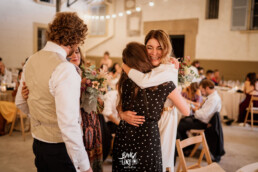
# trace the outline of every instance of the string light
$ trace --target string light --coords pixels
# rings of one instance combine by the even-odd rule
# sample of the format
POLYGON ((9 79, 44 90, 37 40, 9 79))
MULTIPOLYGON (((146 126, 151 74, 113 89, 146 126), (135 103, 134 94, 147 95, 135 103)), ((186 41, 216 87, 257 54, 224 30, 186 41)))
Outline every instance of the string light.
POLYGON ((125 12, 128 14, 129 16, 132 12, 129 10, 125 12))
MULTIPOLYGON (((99 20, 99 19, 103 20, 106 19, 110 19, 112 17, 114 20, 117 16, 122 17, 123 17, 124 13, 122 12, 120 12, 116 14, 112 14, 104 16, 96 16, 84 15, 83 18, 86 19, 90 19, 95 20, 93 19, 99 20)), ((125 13, 125 14, 130 15, 134 12, 140 12, 142 10, 141 7, 137 6, 134 10, 127 10, 125 13)), ((149 1, 149 0, 148 1, 146 0, 147 2, 144 2, 147 4, 148 3, 149 6, 152 7, 155 5, 153 0, 149 1)))
POLYGON ((149 6, 152 6, 150 7, 154 6, 154 2, 152 1, 150 1, 149 4, 149 6))
POLYGON ((136 11, 138 12, 142 10, 141 9, 140 7, 136 7, 136 11))

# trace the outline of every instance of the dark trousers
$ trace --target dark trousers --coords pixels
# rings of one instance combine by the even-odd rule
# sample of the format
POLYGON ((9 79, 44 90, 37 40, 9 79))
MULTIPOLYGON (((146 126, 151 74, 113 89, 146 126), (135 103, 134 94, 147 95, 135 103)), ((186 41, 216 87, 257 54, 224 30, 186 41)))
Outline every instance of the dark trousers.
POLYGON ((68 154, 64 143, 55 143, 57 144, 47 143, 43 142, 36 139, 34 139, 33 146, 33 150, 35 157, 35 166, 37 167, 37 171, 40 172, 67 172, 76 172, 75 168, 68 154))
POLYGON ((108 126, 111 133, 111 134, 115 134, 118 126, 114 123, 110 121, 108 123, 107 121, 107 126, 108 126))
POLYGON ((192 129, 206 129, 207 126, 208 125, 195 118, 193 117, 195 116, 187 116, 189 117, 185 117, 181 119, 178 125, 177 134, 177 139, 183 140, 187 138, 188 138, 187 134, 187 130, 188 131, 192 129))

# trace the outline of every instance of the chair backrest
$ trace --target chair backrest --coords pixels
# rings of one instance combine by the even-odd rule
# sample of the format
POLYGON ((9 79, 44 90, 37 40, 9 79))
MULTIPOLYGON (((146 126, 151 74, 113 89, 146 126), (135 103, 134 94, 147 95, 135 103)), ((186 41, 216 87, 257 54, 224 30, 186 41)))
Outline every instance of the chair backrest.
POLYGON ((252 95, 251 100, 254 101, 258 101, 258 96, 256 95, 252 95))
POLYGON ((204 153, 208 164, 211 164, 212 162, 208 146, 206 141, 205 136, 203 132, 201 132, 200 135, 192 137, 190 137, 182 141, 179 139, 176 140, 176 145, 179 156, 180 161, 179 162, 179 170, 181 167, 183 172, 187 172, 188 169, 199 168, 202 166, 200 165, 204 155, 204 153), (202 150, 199 158, 197 163, 188 167, 186 165, 185 156, 184 158, 183 149, 184 148, 190 145, 196 144, 197 143, 201 143, 202 145, 202 150))
POLYGON ((249 107, 249 108, 253 108, 253 105, 254 101, 258 101, 258 96, 256 95, 252 95, 250 100, 249 107))

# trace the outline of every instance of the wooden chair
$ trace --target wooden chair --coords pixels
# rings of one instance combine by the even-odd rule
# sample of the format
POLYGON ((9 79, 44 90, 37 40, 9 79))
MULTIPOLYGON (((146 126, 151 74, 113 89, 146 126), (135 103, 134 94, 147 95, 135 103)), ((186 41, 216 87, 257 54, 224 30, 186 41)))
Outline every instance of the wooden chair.
POLYGON ((177 172, 181 171, 186 172, 208 172, 226 172, 216 163, 212 163, 211 157, 210 155, 208 146, 206 141, 205 136, 203 132, 201 132, 200 135, 192 137, 190 137, 182 141, 181 142, 178 138, 176 141, 176 145, 179 157, 179 164, 177 170, 177 172), (202 149, 200 156, 197 163, 187 167, 186 164, 185 158, 183 152, 183 148, 184 148, 190 145, 197 144, 197 143, 201 143, 203 148, 202 149), (204 167, 201 167, 201 162, 204 156, 205 155, 208 165, 204 167), (183 168, 182 169, 182 170, 179 169, 183 168))
MULTIPOLYGON (((189 156, 189 157, 193 157, 193 156, 201 144, 202 143, 196 143, 194 147, 189 156)), ((192 134, 201 135, 199 134, 204 133, 204 130, 190 130, 190 133, 192 134)))
POLYGON ((253 107, 253 105, 254 101, 258 101, 258 96, 256 96, 252 95, 250 101, 248 108, 246 109, 247 111, 245 118, 244 125, 245 127, 246 123, 247 122, 251 122, 251 127, 253 130, 253 122, 258 122, 258 120, 254 120, 253 118, 253 114, 258 114, 258 107, 253 107), (251 120, 248 120, 248 118, 250 111, 251 113, 251 120))
POLYGON ((27 117, 27 115, 23 113, 20 109, 17 108, 16 114, 13 118, 13 119, 11 127, 9 134, 11 137, 14 127, 15 123, 17 118, 20 119, 21 127, 22 135, 25 142, 26 137, 25 139, 25 133, 26 135, 24 128, 24 119, 28 118, 27 117))

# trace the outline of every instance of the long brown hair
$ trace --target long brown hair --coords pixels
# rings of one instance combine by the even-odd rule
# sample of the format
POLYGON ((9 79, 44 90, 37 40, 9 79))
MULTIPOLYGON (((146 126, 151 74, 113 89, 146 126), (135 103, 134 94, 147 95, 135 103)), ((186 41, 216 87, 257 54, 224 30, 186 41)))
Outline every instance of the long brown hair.
POLYGON ((173 56, 172 47, 171 42, 170 44, 170 39, 168 35, 165 31, 161 30, 152 30, 150 31, 149 31, 145 38, 145 42, 144 40, 145 46, 146 46, 149 40, 152 39, 156 39, 159 43, 161 47, 163 52, 162 53, 161 62, 164 63, 168 63, 171 55, 172 56, 173 56))
POLYGON ((187 86, 187 92, 189 96, 189 99, 192 100, 194 99, 192 98, 194 98, 196 93, 199 88, 199 86, 197 82, 193 82, 193 84, 192 82, 188 88, 187 86))
MULTIPOLYGON (((147 51, 144 45, 136 42, 132 42, 127 44, 125 49, 123 50, 122 57, 123 55, 122 59, 123 63, 127 65, 131 68, 133 68, 140 71, 144 73, 150 72, 153 67, 149 58, 148 57, 147 51)), ((121 97, 123 89, 122 87, 124 82, 128 79, 128 76, 127 75, 123 70, 122 73, 118 83, 118 91, 120 99, 117 107, 119 109, 121 109, 122 105, 122 101, 121 97)), ((133 91, 132 96, 133 100, 137 94, 139 88, 134 82, 132 85, 133 91)))

